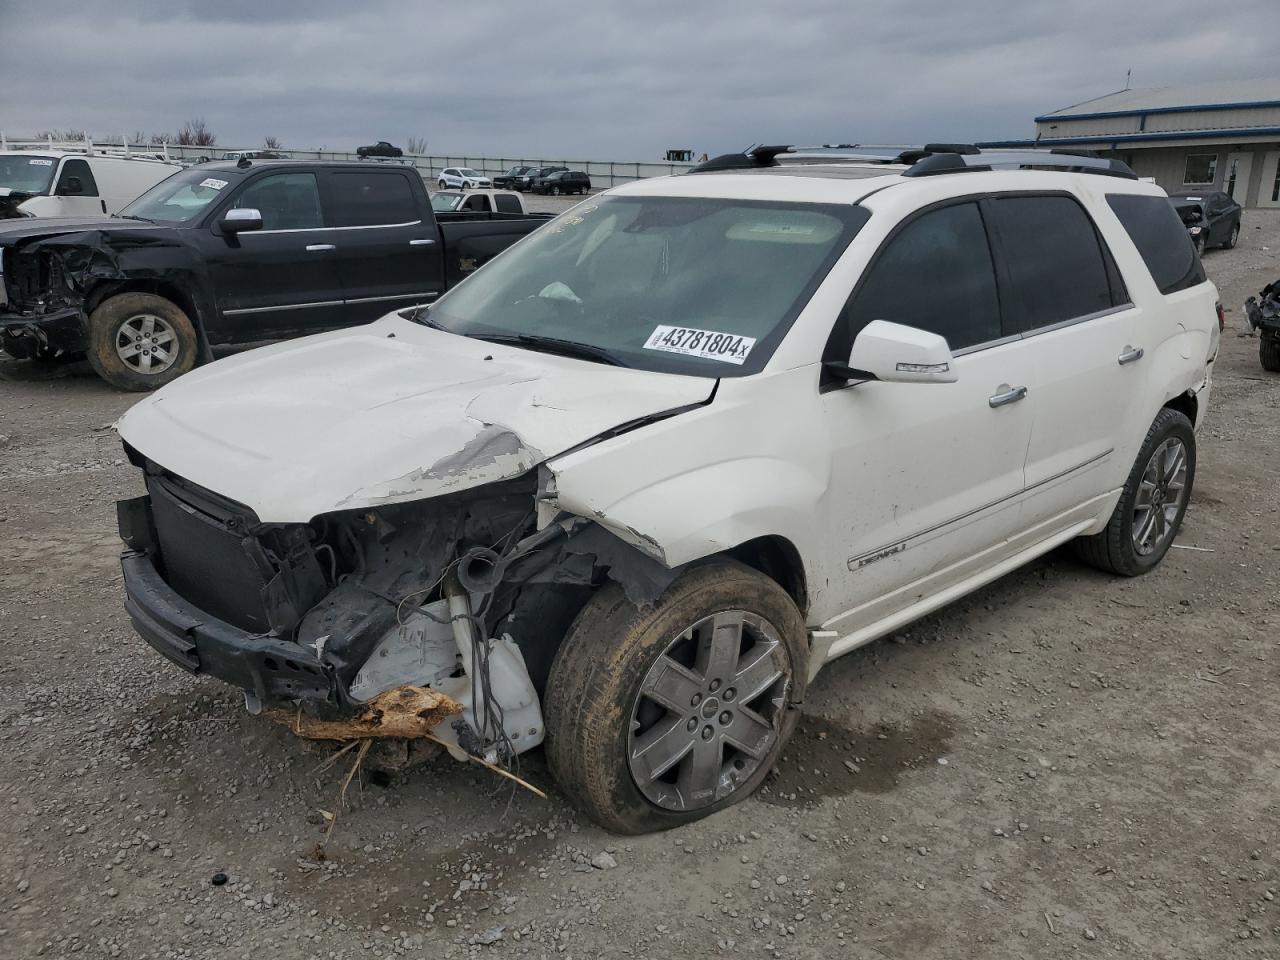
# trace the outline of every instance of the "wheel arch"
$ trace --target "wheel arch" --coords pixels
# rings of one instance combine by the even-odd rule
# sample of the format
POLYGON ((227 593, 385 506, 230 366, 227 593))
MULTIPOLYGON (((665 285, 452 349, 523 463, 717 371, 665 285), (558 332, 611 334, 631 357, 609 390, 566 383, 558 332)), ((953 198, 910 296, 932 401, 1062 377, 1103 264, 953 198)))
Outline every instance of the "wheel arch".
POLYGON ((1194 428, 1197 424, 1197 418, 1199 411, 1199 401, 1194 391, 1188 390, 1169 399, 1162 405, 1162 409, 1171 409, 1183 413, 1191 423, 1194 428))
POLYGON ((785 590, 795 603, 802 615, 806 614, 809 606, 807 576, 799 551, 791 541, 781 535, 766 535, 751 539, 727 551, 725 555, 733 558, 770 578, 785 590))

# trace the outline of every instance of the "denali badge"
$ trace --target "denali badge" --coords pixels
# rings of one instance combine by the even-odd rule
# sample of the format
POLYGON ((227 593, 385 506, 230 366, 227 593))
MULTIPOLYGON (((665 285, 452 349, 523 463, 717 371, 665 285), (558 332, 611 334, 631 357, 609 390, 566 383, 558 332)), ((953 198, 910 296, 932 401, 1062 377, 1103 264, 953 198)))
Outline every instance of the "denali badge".
POLYGON ((904 541, 859 557, 850 558, 847 565, 851 571, 855 571, 892 555, 902 552, 906 547, 906 542, 904 541))

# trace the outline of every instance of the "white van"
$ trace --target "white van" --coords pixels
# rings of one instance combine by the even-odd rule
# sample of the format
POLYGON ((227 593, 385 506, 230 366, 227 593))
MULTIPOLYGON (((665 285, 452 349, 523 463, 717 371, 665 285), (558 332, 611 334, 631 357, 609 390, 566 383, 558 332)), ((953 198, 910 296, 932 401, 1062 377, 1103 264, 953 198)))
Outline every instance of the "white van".
POLYGON ((0 219, 23 216, 40 217, 101 217, 116 213, 153 186, 184 168, 175 161, 133 155, 43 148, 0 150, 0 219))

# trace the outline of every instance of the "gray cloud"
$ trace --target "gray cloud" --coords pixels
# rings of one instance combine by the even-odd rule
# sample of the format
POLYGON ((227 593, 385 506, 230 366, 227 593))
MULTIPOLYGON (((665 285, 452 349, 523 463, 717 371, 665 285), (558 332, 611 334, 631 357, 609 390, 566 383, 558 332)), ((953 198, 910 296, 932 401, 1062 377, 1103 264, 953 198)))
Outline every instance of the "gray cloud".
POLYGON ((1256 25, 1269 21, 1274 0, 1244 0, 1205 19, 1201 2, 1166 0, 1157 18, 1143 6, 1104 0, 1025 2, 917 0, 913 4, 659 0, 622 4, 540 0, 535 4, 460 0, 421 5, 388 0, 300 2, 238 0, 39 4, 0 0, 0 128, 11 136, 51 128, 84 128, 97 135, 175 129, 190 117, 203 116, 225 146, 253 145, 270 133, 292 146, 349 147, 374 140, 425 136, 433 153, 651 159, 670 146, 717 153, 755 142, 910 142, 1030 136, 1032 116, 1120 88, 1130 67, 1137 87, 1266 74, 1271 41, 1256 25))

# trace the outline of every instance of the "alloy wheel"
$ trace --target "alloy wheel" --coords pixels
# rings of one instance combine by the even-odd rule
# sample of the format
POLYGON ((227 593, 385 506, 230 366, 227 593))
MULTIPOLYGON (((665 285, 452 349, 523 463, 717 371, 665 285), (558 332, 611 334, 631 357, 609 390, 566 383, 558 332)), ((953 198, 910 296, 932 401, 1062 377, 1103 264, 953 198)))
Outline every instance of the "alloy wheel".
POLYGON ((1164 548, 1177 531, 1175 526, 1187 494, 1187 452, 1183 441, 1177 437, 1169 437, 1155 449, 1143 473, 1134 503, 1132 534, 1134 550, 1139 556, 1149 556, 1164 548))
POLYGON ((627 748, 628 767, 638 789, 653 805, 673 811, 689 811, 712 805, 733 793, 757 771, 779 738, 788 683, 786 654, 778 631, 762 617, 742 610, 727 610, 704 617, 673 638, 646 675, 631 711, 627 748))
POLYGON ((173 365, 177 358, 177 335, 172 326, 163 318, 153 314, 141 314, 129 318, 118 328, 115 339, 115 347, 118 357, 131 369, 146 374, 157 374, 163 372, 173 365))

